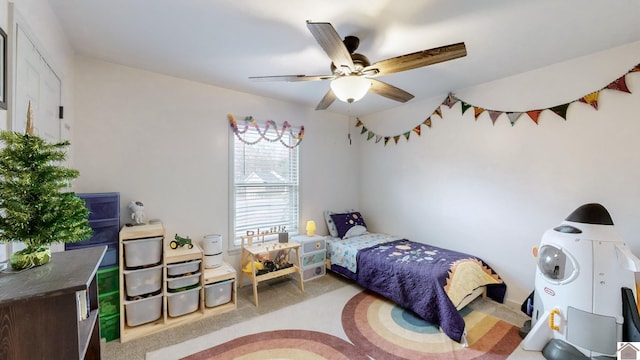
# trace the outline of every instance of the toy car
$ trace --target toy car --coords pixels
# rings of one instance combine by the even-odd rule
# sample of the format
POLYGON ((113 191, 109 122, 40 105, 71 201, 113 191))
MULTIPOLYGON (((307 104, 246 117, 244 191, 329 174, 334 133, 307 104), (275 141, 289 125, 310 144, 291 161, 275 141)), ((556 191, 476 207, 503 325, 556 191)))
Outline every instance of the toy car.
POLYGON ((180 237, 177 233, 174 238, 175 239, 170 242, 170 245, 171 249, 175 249, 180 246, 181 247, 186 245, 189 249, 193 248, 192 240, 188 237, 184 238, 180 237))

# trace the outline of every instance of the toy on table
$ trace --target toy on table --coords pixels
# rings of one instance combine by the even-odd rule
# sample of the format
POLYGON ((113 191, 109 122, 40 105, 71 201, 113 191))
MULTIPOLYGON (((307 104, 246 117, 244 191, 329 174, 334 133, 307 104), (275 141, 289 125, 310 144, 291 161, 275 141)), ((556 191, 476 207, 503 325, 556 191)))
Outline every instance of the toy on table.
POLYGON ((170 243, 170 248, 175 249, 180 246, 181 247, 186 245, 189 249, 193 248, 192 240, 188 237, 185 238, 180 236, 177 234, 175 234, 174 241, 173 239, 170 243))

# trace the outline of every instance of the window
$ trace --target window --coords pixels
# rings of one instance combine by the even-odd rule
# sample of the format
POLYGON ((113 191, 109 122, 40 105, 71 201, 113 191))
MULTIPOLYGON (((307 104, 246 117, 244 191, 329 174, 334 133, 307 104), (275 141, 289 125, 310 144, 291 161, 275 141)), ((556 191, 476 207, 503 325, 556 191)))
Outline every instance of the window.
MULTIPOLYGON (((261 232, 273 229, 284 229, 291 234, 298 233, 299 215, 299 184, 298 147, 286 147, 279 141, 273 142, 261 139, 257 129, 251 129, 242 135, 242 141, 233 133, 233 197, 231 201, 233 218, 233 239, 235 247, 240 246, 241 242, 240 236, 247 235, 247 231, 261 232)), ((281 139, 286 145, 293 145, 297 142, 292 134, 286 132, 281 139)), ((272 126, 265 136, 270 139, 278 136, 272 126)), ((264 132, 264 126, 259 130, 264 132)))

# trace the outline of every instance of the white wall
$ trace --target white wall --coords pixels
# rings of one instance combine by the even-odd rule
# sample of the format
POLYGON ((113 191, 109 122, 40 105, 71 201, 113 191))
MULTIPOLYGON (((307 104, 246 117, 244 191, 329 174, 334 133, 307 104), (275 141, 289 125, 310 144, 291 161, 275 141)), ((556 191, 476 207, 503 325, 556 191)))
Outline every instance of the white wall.
MULTIPOLYGON (((15 56, 12 47, 13 42, 11 38, 14 32, 12 28, 15 21, 19 21, 37 46, 40 52, 61 78, 62 82, 61 102, 66 109, 62 132, 64 138, 70 138, 73 130, 73 61, 74 55, 58 21, 47 2, 40 0, 25 0, 15 1, 0 0, 0 25, 8 35, 8 57, 15 56), (15 15, 10 14, 10 4, 14 6, 15 15)), ((12 62, 8 59, 7 79, 8 85, 5 97, 9 107, 8 111, 0 109, 0 129, 11 129, 11 119, 13 90, 11 78, 15 75, 13 70, 10 66, 12 62)), ((6 256, 5 252, 11 252, 11 245, 0 244, 0 262, 6 256)), ((51 247, 55 251, 64 250, 63 246, 58 243, 51 247)), ((69 164, 73 165, 73 152, 70 151, 67 158, 69 164)), ((26 114, 17 114, 17 116, 26 116, 26 114)))
MULTIPOLYGON (((211 233, 220 233, 228 240, 229 231, 228 178, 230 132, 227 114, 231 113, 241 120, 249 114, 258 120, 273 120, 280 124, 287 119, 292 125, 305 125, 305 136, 301 144, 301 223, 311 219, 322 225, 322 209, 353 207, 358 201, 356 178, 352 176, 357 150, 349 147, 346 137, 346 117, 328 112, 320 112, 264 98, 86 58, 76 58, 76 130, 74 139, 75 164, 81 175, 76 184, 76 192, 118 191, 121 195, 122 220, 128 222, 126 205, 131 199, 144 202, 147 219, 162 219, 169 237, 176 233, 196 239, 211 233)), ((327 231, 319 226, 319 233, 327 231)))
MULTIPOLYGON (((585 203, 598 202, 605 206, 612 216, 618 230, 636 254, 640 254, 640 225, 638 221, 640 192, 640 72, 627 75, 627 83, 633 94, 606 90, 601 93, 598 111, 583 103, 570 105, 566 121, 547 111, 540 116, 538 125, 524 117, 512 127, 504 114, 493 126, 487 113, 475 120, 471 110, 462 117, 460 103, 450 109, 444 106, 442 120, 434 115, 432 128, 422 127, 422 136, 413 135, 407 143, 403 137, 397 146, 391 143, 385 147, 358 135, 358 145, 361 150, 361 207, 368 225, 379 231, 394 233, 412 239, 477 255, 489 263, 505 280, 508 286, 507 300, 520 303, 533 290, 535 265, 530 249, 538 244, 544 231, 557 225, 576 208, 585 203)), ((640 61, 640 42, 469 89, 457 91, 456 95, 467 102, 487 109, 517 111, 546 108, 569 102, 601 88, 624 74, 640 61)), ((362 118, 368 128, 378 134, 395 135, 411 129, 428 117, 444 99, 439 98, 400 107, 395 110, 362 118)))

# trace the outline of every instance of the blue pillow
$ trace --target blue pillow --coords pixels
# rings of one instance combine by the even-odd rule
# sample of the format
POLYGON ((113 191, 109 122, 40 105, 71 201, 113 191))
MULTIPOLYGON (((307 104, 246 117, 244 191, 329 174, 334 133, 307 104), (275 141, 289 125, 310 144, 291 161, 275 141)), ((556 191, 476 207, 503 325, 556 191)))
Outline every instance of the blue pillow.
POLYGON ((366 225, 362 216, 359 212, 348 212, 350 213, 332 214, 330 215, 333 222, 336 227, 338 233, 338 237, 344 239, 355 236, 364 234, 367 232, 366 225))

